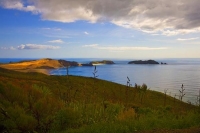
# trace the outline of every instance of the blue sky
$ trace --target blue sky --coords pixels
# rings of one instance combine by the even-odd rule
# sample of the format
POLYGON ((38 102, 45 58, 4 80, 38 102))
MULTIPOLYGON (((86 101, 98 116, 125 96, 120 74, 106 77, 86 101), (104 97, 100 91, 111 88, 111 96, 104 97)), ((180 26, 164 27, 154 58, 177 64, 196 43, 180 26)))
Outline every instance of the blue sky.
POLYGON ((198 0, 181 0, 171 3, 166 0, 127 0, 123 1, 117 0, 78 0, 74 1, 70 0, 48 0, 0 0, 0 58, 85 58, 132 58, 136 59, 165 58, 200 58, 200 37, 200 15, 198 10, 200 3, 198 0))

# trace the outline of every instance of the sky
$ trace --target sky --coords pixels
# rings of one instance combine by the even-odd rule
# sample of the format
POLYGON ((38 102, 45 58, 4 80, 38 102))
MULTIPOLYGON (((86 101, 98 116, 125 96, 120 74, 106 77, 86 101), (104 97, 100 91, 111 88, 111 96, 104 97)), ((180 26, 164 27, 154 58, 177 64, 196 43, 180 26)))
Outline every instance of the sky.
POLYGON ((165 0, 0 0, 0 58, 124 58, 141 59, 164 58, 200 58, 200 0, 177 0, 173 1, 165 0))

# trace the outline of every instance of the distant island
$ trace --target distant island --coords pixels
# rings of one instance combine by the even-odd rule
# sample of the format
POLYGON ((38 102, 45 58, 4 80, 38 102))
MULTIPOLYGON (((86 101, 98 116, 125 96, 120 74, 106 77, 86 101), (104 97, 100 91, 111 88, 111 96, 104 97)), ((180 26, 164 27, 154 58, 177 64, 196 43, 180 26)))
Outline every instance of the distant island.
POLYGON ((103 60, 101 61, 92 61, 88 63, 84 64, 80 64, 80 66, 91 66, 105 64, 115 64, 113 61, 109 60, 103 60))
POLYGON ((93 64, 89 63, 85 63, 87 64, 80 64, 80 66, 93 66, 93 64))
POLYGON ((110 60, 104 60, 100 61, 93 61, 88 64, 94 64, 92 65, 97 64, 116 64, 112 61, 110 60))
POLYGON ((135 61, 131 61, 127 63, 130 64, 159 64, 157 61, 153 60, 147 60, 143 61, 141 60, 137 60, 135 61))

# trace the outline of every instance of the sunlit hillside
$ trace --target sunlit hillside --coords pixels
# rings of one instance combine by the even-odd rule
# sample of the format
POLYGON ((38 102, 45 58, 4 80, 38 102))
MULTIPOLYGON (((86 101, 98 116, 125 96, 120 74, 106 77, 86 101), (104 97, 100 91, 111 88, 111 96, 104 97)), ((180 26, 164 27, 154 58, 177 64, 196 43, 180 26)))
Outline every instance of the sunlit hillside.
POLYGON ((1 102, 0 107, 1 111, 0 116, 1 126, 1 131, 16 132, 28 132, 32 131, 37 132, 88 132, 94 133, 97 132, 106 133, 111 132, 116 133, 120 132, 129 133, 137 131, 156 129, 179 129, 192 127, 196 129, 200 126, 200 116, 198 112, 198 108, 196 106, 184 103, 172 97, 170 97, 158 92, 148 90, 148 87, 144 84, 140 86, 130 87, 94 78, 90 78, 73 76, 49 76, 38 73, 24 73, 16 72, 0 68, 0 94, 1 102))

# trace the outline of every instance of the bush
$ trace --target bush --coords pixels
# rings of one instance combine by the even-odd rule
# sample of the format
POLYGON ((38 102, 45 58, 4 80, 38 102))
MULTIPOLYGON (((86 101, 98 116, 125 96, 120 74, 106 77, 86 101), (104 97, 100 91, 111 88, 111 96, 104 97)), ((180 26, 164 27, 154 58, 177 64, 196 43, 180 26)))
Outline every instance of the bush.
POLYGON ((80 123, 79 122, 80 117, 78 113, 69 108, 64 108, 66 109, 62 109, 57 112, 55 116, 54 129, 55 130, 60 130, 58 131, 65 130, 71 128, 75 128, 79 126, 80 123))
POLYGON ((27 132, 34 131, 34 128, 35 130, 37 123, 36 125, 36 120, 31 115, 27 114, 26 113, 23 108, 22 108, 18 106, 13 107, 15 108, 11 107, 10 107, 6 109, 7 115, 7 117, 4 117, 4 122, 3 120, 2 124, 8 131, 13 132, 13 131, 18 132, 27 132))

